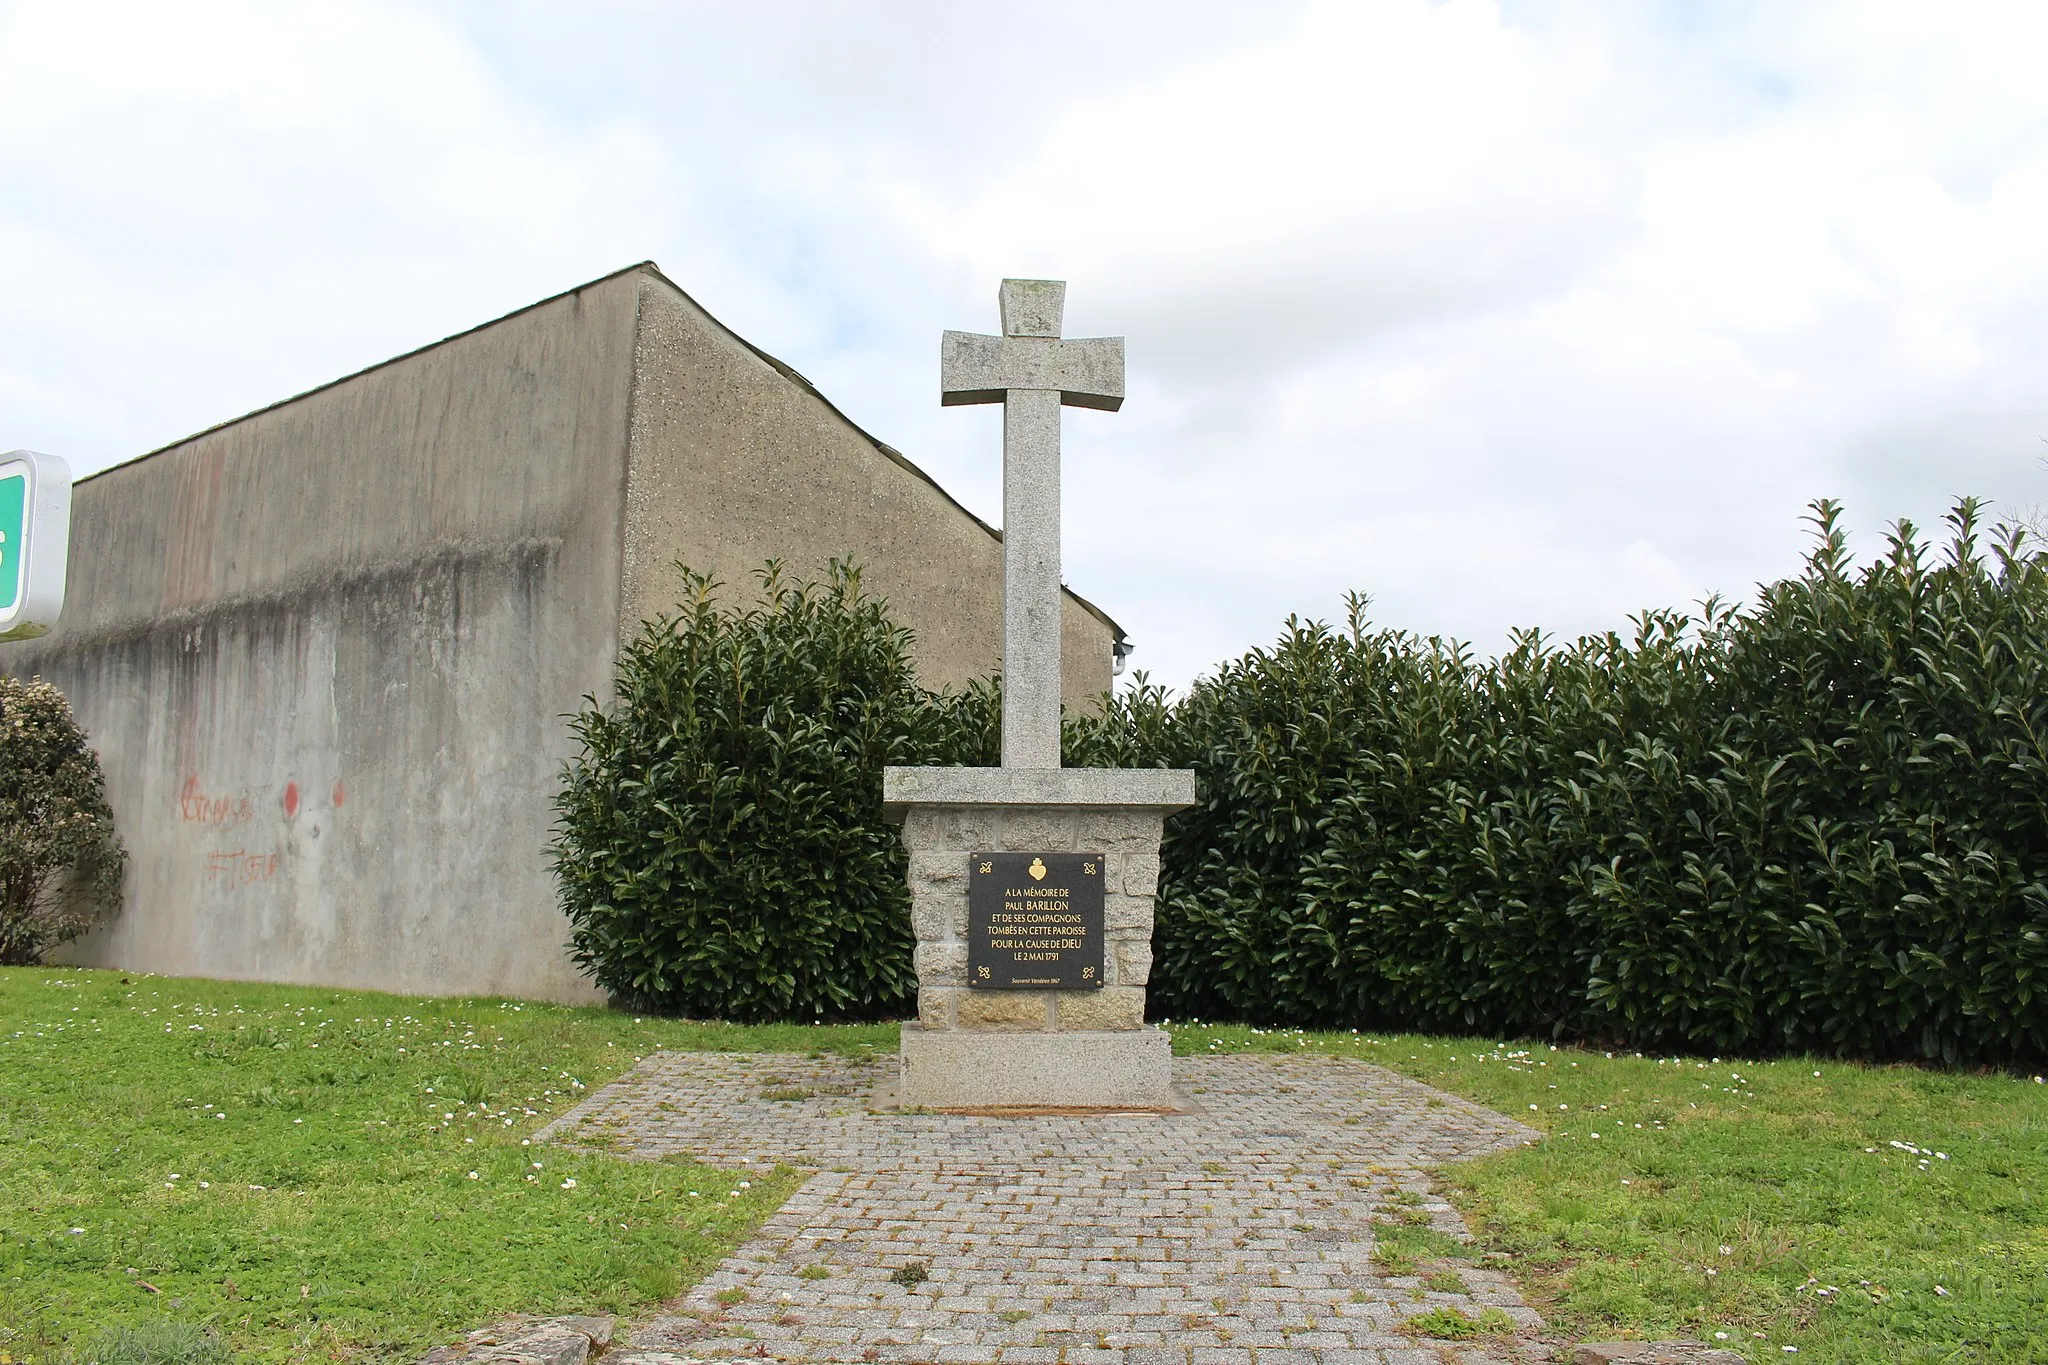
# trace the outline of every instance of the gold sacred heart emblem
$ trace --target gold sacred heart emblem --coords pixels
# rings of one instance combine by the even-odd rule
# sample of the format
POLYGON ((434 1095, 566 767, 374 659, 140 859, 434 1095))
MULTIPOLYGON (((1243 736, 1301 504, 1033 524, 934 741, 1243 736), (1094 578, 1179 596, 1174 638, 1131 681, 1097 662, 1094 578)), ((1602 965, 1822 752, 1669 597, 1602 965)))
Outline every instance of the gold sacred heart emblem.
POLYGON ((1049 872, 1041 857, 1035 856, 1027 871, 1034 880, 1043 880, 1049 872))

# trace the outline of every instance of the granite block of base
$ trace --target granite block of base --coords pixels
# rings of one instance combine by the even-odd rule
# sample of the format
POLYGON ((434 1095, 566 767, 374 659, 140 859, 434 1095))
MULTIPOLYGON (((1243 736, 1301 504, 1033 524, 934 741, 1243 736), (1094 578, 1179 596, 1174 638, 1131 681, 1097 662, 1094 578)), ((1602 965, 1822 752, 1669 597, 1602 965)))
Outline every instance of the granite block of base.
POLYGON ((1164 817, 1195 802, 1194 774, 1180 770, 891 768, 884 775, 884 811, 901 822, 907 851, 919 987, 917 1020, 903 1028, 898 1102, 906 1108, 957 1109, 1004 1108, 1165 1109, 1177 1106, 1170 1082, 1170 1043, 1164 1032, 1143 1022, 1164 817), (968 864, 971 853, 1000 852, 1097 852, 1104 856, 1103 985, 1091 990, 990 990, 968 986, 968 864))

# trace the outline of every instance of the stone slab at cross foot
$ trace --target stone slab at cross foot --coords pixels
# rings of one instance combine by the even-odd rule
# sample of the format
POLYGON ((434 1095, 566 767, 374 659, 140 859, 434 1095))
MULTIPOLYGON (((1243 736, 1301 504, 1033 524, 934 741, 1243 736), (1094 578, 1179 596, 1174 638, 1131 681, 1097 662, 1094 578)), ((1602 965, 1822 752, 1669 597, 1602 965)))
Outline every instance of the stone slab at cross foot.
POLYGON ((1060 766, 1060 406, 1118 409, 1125 389, 1122 339, 1061 340, 1064 283, 1007 279, 1000 290, 1002 337, 946 332, 942 348, 942 403, 1004 402, 1004 578, 1002 767, 996 768, 889 768, 884 775, 884 810, 902 821, 907 849, 919 988, 919 1018, 902 1031, 899 1103, 916 1108, 1171 1108, 1170 1043, 1164 1032, 1143 1023, 1163 818, 1195 800, 1193 773, 1167 770, 1062 770, 1060 766))

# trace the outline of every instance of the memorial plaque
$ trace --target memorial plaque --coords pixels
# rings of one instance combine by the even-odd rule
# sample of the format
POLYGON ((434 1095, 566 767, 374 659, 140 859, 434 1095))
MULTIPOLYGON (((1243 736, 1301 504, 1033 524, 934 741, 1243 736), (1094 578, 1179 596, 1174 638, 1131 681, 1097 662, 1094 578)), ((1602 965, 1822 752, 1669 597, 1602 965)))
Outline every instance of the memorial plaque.
POLYGON ((969 921, 969 984, 985 989, 1089 989, 1103 986, 1104 858, 1100 853, 1004 852, 970 854, 968 897, 969 921))

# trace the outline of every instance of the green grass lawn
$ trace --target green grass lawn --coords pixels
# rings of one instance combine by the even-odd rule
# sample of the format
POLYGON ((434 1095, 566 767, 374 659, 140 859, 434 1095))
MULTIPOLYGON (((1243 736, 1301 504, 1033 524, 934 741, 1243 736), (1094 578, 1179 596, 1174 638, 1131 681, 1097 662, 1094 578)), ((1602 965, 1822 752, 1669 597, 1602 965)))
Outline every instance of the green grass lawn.
MULTIPOLYGON (((892 1053, 895 1028, 735 1028, 494 1000, 445 1000, 63 970, 0 969, 0 1363, 48 1357, 104 1328, 179 1323, 214 1327, 238 1356, 265 1360, 406 1357, 503 1313, 635 1308, 673 1295, 738 1242, 795 1187, 791 1172, 732 1173, 526 1145, 547 1120, 657 1048, 892 1053)), ((1508 1252, 1535 1301, 1562 1330, 1584 1335, 1725 1334, 1754 1358, 1852 1362, 2039 1362, 2048 1354, 2048 1087, 2030 1078, 1808 1061, 1673 1060, 1401 1035, 1303 1034, 1177 1026, 1176 1051, 1324 1051, 1367 1058, 1514 1115, 1548 1135, 1542 1144, 1444 1172, 1489 1249, 1508 1252)), ((1425 1263, 1433 1249, 1396 1224, 1389 1239, 1425 1263)))
POLYGON ((1508 1252, 1536 1304, 1561 1329, 1583 1337, 1693 1335, 1741 1349, 1755 1358, 1848 1362, 2048 1362, 2048 1087, 2031 1076, 1984 1075, 1810 1060, 1662 1059, 1493 1041, 1179 1026, 1176 1052, 1321 1051, 1366 1058, 1517 1117, 1547 1135, 1540 1145, 1448 1169, 1443 1175, 1487 1248, 1508 1252))
POLYGON ((763 1170, 743 1178, 693 1164, 635 1162, 526 1145, 533 1130, 655 1049, 893 1051, 895 1028, 712 1027, 528 1003, 420 998, 65 970, 0 969, 0 1360, 40 1359, 105 1328, 172 1321, 212 1326, 239 1357, 269 1360, 407 1356, 502 1313, 628 1308, 674 1295, 736 1244, 795 1188, 793 1173, 763 1170))

